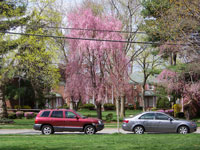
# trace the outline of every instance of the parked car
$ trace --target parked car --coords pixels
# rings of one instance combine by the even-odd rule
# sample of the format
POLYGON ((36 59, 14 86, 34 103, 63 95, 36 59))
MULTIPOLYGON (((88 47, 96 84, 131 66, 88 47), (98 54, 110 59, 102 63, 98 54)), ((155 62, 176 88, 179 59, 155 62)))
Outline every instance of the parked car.
POLYGON ((35 119, 34 129, 36 130, 40 130, 42 133, 43 134, 47 135, 52 134, 55 132, 71 131, 74 132, 76 131, 85 132, 85 134, 94 134, 98 131, 102 130, 104 127, 103 121, 98 119, 92 118, 88 118, 75 111, 71 110, 63 109, 48 109, 46 110, 41 110, 35 119))
POLYGON ((159 132, 176 133, 185 134, 189 133, 194 132, 197 130, 197 124, 194 122, 183 120, 179 120, 172 117, 164 113, 158 112, 145 112, 131 118, 127 118, 123 120, 122 129, 126 131, 131 131, 135 133, 136 134, 142 134, 145 132, 159 132))

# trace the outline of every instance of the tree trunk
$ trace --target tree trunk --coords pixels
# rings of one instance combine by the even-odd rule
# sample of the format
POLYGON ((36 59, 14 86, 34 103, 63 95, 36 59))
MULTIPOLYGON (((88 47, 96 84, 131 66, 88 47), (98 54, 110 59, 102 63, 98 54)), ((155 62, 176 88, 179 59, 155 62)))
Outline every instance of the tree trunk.
POLYGON ((74 100, 70 99, 69 107, 72 111, 73 109, 73 101, 74 100))
POLYGON ((173 65, 176 66, 176 62, 177 54, 175 53, 173 53, 173 65))
POLYGON ((117 128, 119 134, 119 110, 120 106, 119 108, 120 104, 119 106, 120 98, 119 96, 117 99, 116 97, 116 107, 117 121, 117 128))
POLYGON ((3 88, 0 83, 0 119, 3 118, 7 118, 8 117, 6 105, 5 98, 3 92, 3 88))
POLYGON ((102 115, 101 104, 99 104, 101 103, 97 104, 97 110, 96 108, 97 112, 97 115, 98 119, 102 119, 102 115))
POLYGON ((145 89, 143 85, 142 90, 142 95, 143 107, 143 112, 147 111, 146 110, 146 106, 145 95, 145 89))
POLYGON ((120 117, 123 118, 125 117, 125 96, 122 96, 121 99, 121 106, 120 113, 120 117))

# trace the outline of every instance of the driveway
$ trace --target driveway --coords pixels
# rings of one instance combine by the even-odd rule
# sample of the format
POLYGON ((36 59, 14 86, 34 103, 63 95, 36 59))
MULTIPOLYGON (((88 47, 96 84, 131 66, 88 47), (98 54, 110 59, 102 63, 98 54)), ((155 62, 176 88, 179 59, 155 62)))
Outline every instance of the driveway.
MULTIPOLYGON (((31 129, 0 129, 0 134, 17 134, 30 135, 28 134, 33 135, 40 135, 41 133, 42 132, 31 129)), ((97 134, 109 134, 118 133, 118 132, 117 128, 106 128, 101 131, 97 132, 97 134)), ((56 132, 58 133, 54 133, 57 134, 84 134, 81 132, 56 132)), ((133 132, 128 132, 121 129, 120 128, 119 132, 125 134, 131 133, 133 132)), ((197 131, 193 133, 198 133, 199 135, 200 131, 200 127, 198 127, 197 131)))

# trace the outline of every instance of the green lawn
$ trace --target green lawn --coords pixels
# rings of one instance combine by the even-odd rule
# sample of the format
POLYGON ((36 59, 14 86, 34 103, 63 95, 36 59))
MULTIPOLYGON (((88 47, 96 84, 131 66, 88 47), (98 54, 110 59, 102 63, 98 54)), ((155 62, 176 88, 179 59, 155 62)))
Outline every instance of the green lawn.
POLYGON ((24 119, 15 119, 14 122, 16 123, 10 124, 0 125, 0 129, 33 129, 34 121, 34 119, 28 119, 22 118, 24 119))
POLYGON ((62 135, 52 135, 48 136, 40 135, 0 135, 0 149, 5 150, 69 150, 92 150, 96 149, 105 150, 111 149, 110 150, 159 150, 200 150, 200 134, 190 134, 186 135, 172 134, 146 134, 142 135, 128 134, 124 135, 124 134, 100 135, 88 135, 80 134, 82 135, 72 134, 66 134, 62 135))
MULTIPOLYGON (((15 119, 14 122, 16 123, 12 124, 0 125, 0 129, 31 129, 33 128, 34 120, 35 119, 28 119, 22 118, 24 119, 15 119)), ((82 110, 80 111, 78 111, 82 114, 86 116, 94 117, 96 118, 97 116, 96 111, 82 110)), ((117 120, 116 113, 115 111, 104 111, 103 113, 102 111, 103 120, 105 120, 107 114, 112 113, 113 115, 113 120, 117 120)), ((141 112, 141 110, 127 110, 126 113, 127 118, 130 115, 135 115, 141 112)), ((106 123, 105 121, 105 127, 108 128, 116 128, 117 126, 117 124, 112 122, 113 123, 106 123)), ((122 121, 122 118, 121 119, 122 121)))

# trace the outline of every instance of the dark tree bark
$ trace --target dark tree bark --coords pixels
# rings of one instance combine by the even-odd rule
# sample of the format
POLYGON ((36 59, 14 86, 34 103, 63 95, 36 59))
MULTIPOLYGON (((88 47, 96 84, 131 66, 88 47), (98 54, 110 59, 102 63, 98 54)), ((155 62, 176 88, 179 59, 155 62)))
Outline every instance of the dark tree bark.
POLYGON ((97 110, 96 108, 97 112, 97 115, 98 119, 102 119, 102 115, 101 104, 99 104, 101 103, 97 104, 97 110))
POLYGON ((4 95, 3 92, 4 94, 3 89, 3 87, 0 83, 0 119, 3 118, 7 118, 8 117, 6 104, 4 95))

